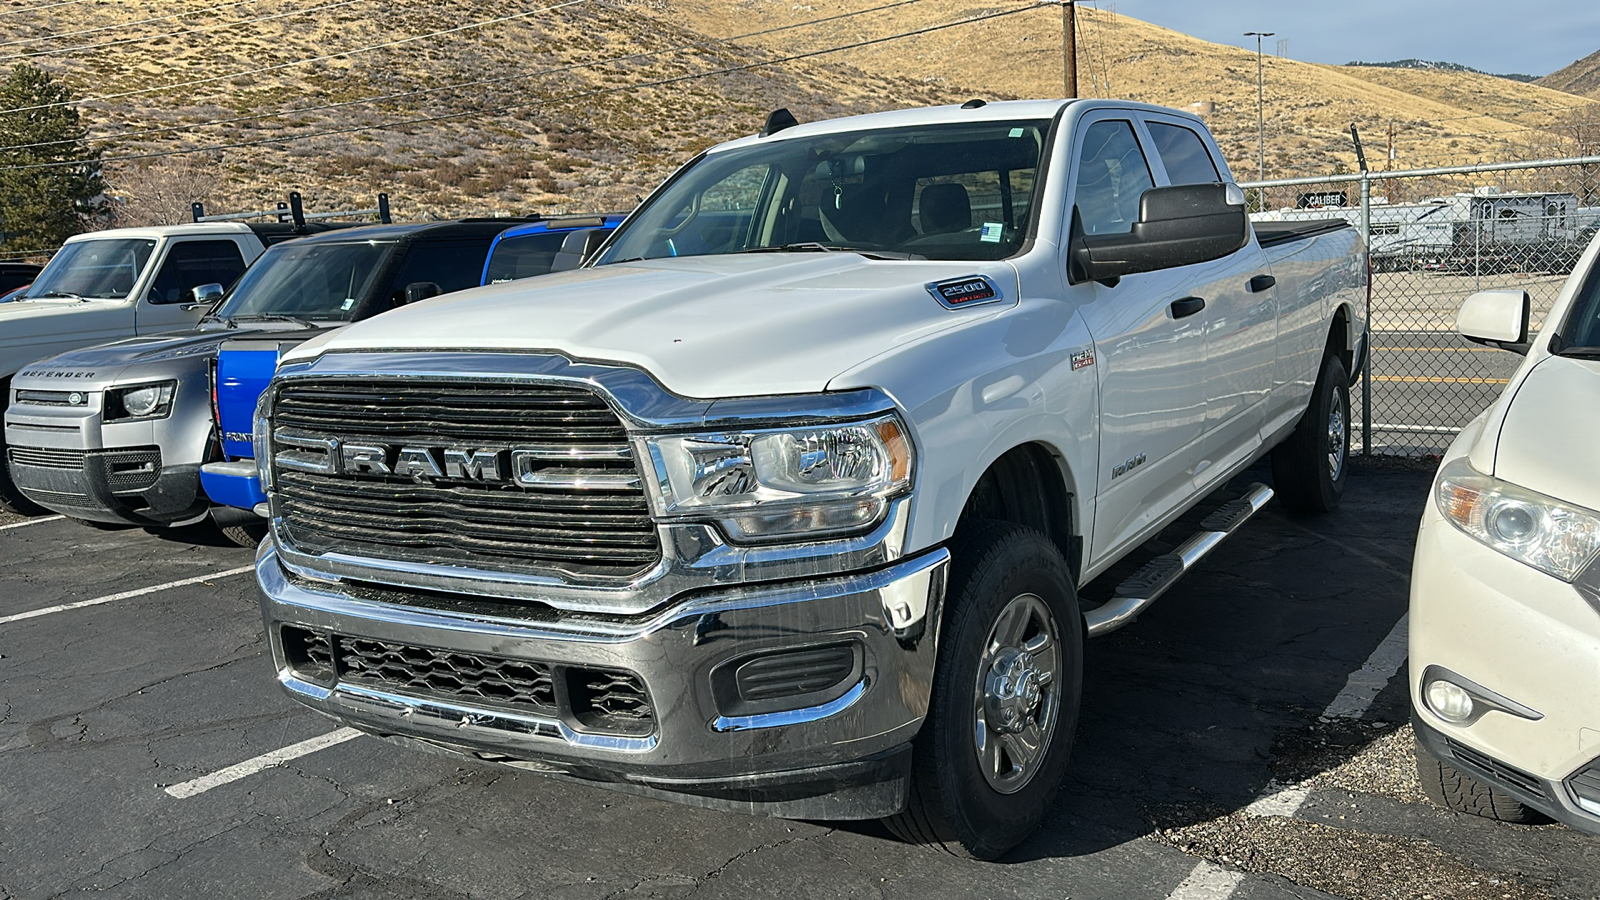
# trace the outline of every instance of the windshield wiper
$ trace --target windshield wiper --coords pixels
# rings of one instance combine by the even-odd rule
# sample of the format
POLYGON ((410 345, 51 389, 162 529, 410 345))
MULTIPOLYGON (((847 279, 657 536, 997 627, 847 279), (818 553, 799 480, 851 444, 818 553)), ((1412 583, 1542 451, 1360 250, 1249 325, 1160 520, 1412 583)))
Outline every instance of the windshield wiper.
POLYGON ((1573 346, 1561 348, 1555 355, 1568 358, 1587 359, 1600 359, 1600 346, 1573 346))
POLYGON ((73 299, 86 302, 90 299, 76 293, 61 291, 50 291, 37 294, 31 294, 21 299, 33 299, 54 298, 73 299))
MULTIPOLYGON (((283 321, 297 324, 304 328, 311 329, 319 327, 312 322, 302 318, 286 314, 268 314, 251 314, 234 316, 229 318, 230 322, 246 320, 267 321, 283 321)), ((229 327, 237 327, 235 324, 229 327)))
POLYGON ((792 243, 776 246, 747 248, 736 252, 745 253, 812 252, 847 252, 860 254, 872 258, 905 260, 925 258, 915 254, 902 252, 870 249, 846 246, 831 245, 813 241, 792 243))

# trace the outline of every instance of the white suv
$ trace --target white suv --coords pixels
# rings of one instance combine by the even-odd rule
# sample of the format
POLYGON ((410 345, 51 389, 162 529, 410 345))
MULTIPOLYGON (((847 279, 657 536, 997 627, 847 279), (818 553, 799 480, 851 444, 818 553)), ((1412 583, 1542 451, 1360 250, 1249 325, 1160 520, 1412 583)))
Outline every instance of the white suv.
POLYGON ((1512 822, 1537 823, 1552 818, 1584 831, 1600 834, 1600 595, 1600 484, 1593 461, 1600 440, 1600 248, 1593 241, 1566 283, 1537 339, 1527 340, 1528 296, 1519 290, 1483 291, 1466 299, 1457 326, 1467 339, 1524 353, 1527 357, 1495 404, 1465 427, 1446 453, 1421 523, 1411 585, 1410 676, 1421 785, 1435 801, 1452 809, 1512 822))

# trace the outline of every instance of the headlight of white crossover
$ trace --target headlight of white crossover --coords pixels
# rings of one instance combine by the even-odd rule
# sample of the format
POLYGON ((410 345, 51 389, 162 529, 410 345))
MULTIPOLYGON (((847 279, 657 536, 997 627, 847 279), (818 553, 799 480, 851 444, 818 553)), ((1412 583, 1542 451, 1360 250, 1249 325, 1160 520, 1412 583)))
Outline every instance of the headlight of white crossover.
POLYGON ((889 499, 909 489, 913 461, 911 444, 897 418, 891 415, 864 421, 793 428, 647 437, 642 440, 649 454, 658 513, 669 518, 716 519, 735 540, 834 534, 867 529, 881 520, 889 499))
POLYGON ((1600 513, 1584 509, 1477 472, 1462 457, 1446 466, 1438 478, 1436 499, 1443 514, 1456 527, 1499 552, 1570 583, 1600 554, 1600 513))
POLYGON ((122 388, 107 389, 104 417, 108 420, 128 418, 150 418, 164 416, 170 412, 176 384, 172 381, 122 388))

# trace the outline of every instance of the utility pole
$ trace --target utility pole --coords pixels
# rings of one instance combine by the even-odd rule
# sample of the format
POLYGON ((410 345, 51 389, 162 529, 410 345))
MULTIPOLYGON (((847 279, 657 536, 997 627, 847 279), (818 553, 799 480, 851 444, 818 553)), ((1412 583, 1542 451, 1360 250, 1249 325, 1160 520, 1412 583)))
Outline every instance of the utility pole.
POLYGON ((1070 99, 1078 97, 1076 46, 1075 0, 1061 0, 1062 13, 1064 76, 1065 97, 1070 99))
MULTIPOLYGON (((1388 134, 1388 145, 1385 172, 1392 171, 1393 162, 1395 158, 1395 148, 1394 144, 1395 136, 1395 121, 1392 117, 1389 121, 1388 134)), ((1385 186, 1386 198, 1388 202, 1393 203, 1393 179, 1385 179, 1385 186)))
POLYGON ((1258 180, 1264 181, 1264 99, 1262 57, 1262 41, 1264 37, 1275 36, 1275 32, 1257 32, 1253 31, 1244 33, 1245 36, 1256 36, 1258 45, 1258 180))

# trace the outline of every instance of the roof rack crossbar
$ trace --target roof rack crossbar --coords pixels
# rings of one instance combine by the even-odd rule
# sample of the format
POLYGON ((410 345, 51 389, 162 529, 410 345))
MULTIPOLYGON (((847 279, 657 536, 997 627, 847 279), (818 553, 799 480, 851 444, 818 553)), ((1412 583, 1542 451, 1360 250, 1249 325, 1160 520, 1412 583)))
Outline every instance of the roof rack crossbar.
POLYGON ((370 208, 314 213, 304 213, 299 192, 291 192, 289 203, 279 202, 275 208, 258 211, 207 215, 202 204, 198 202, 190 204, 194 223, 239 221, 270 216, 281 222, 293 221, 297 226, 303 226, 306 221, 368 215, 376 215, 382 224, 392 224, 391 209, 387 193, 378 194, 378 205, 370 208))

